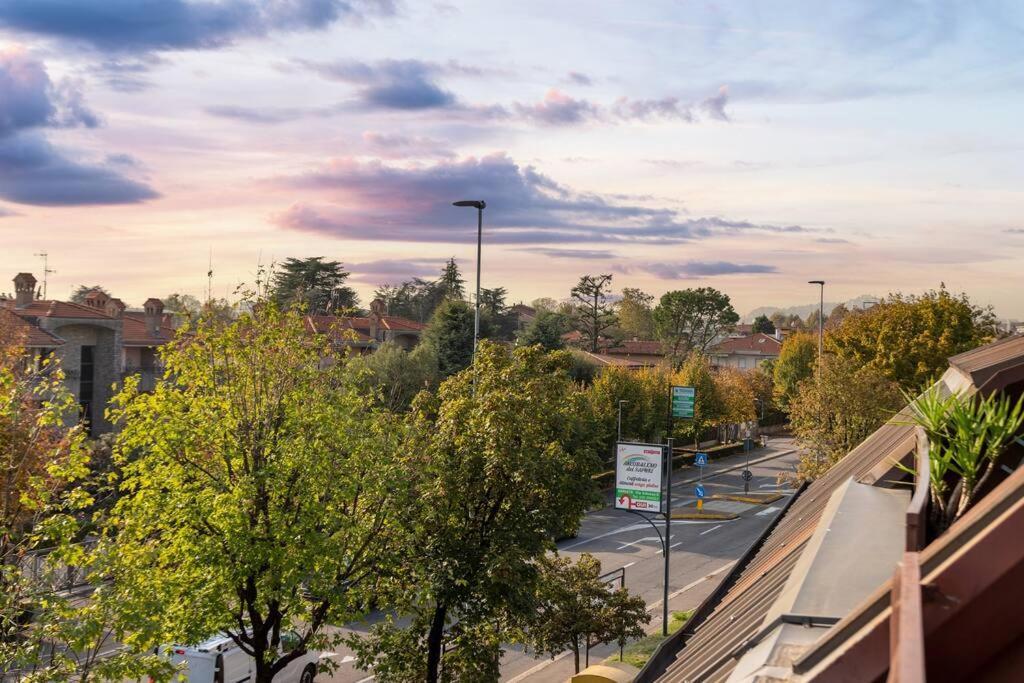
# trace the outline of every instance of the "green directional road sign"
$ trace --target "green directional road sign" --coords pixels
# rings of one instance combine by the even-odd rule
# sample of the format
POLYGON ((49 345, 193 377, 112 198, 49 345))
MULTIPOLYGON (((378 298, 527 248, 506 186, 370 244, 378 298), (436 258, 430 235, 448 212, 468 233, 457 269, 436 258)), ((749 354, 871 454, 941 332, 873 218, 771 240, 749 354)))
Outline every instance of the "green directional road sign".
POLYGON ((686 386, 671 386, 671 414, 674 419, 694 419, 695 394, 695 388, 686 386))

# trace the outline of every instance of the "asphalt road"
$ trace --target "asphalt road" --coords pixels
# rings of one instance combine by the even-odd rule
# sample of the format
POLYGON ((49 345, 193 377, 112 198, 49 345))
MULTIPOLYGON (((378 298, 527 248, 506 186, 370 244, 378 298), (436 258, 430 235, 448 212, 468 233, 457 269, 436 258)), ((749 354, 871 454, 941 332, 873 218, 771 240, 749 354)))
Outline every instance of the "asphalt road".
MULTIPOLYGON (((710 593, 734 563, 780 511, 787 501, 785 497, 775 503, 760 505, 722 501, 706 501, 705 509, 739 514, 739 518, 729 521, 693 521, 673 520, 671 525, 669 606, 671 611, 693 609, 710 593)), ((653 528, 636 514, 607 508, 586 514, 579 536, 559 543, 559 553, 572 558, 586 552, 599 559, 605 573, 624 567, 627 588, 644 598, 652 615, 649 632, 661 631, 664 562, 658 535, 653 528)), ((798 458, 789 439, 775 439, 765 448, 751 453, 751 492, 776 492, 789 496, 793 491, 778 484, 779 474, 793 471, 798 458)), ((569 652, 554 660, 525 653, 517 648, 510 648, 503 659, 502 680, 511 683, 567 680, 573 673, 572 658, 569 652)), ((711 462, 704 472, 704 485, 707 494, 742 493, 744 456, 738 455, 711 462)), ((673 475, 673 510, 692 509, 696 502, 694 488, 699 471, 691 467, 678 470, 673 475)), ((358 671, 348 649, 342 648, 330 654, 340 666, 332 677, 322 675, 317 679, 353 683, 372 680, 372 671, 358 671)), ((617 651, 613 646, 600 646, 591 652, 591 663, 598 661, 617 651)), ((366 624, 351 624, 345 630, 364 631, 366 624)), ((657 526, 663 531, 665 524, 662 520, 657 526)))

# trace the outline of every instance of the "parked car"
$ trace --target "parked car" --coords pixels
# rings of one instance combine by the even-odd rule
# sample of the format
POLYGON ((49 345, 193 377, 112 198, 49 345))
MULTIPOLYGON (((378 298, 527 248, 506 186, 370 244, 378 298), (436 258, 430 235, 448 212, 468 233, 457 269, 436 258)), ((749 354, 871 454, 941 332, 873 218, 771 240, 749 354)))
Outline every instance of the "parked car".
MULTIPOLYGON (((193 683, 241 683, 252 680, 255 676, 255 663, 253 658, 242 650, 229 636, 221 634, 194 646, 175 645, 168 649, 173 664, 181 666, 181 679, 193 683)), ((275 682, 290 683, 313 683, 316 675, 319 653, 308 652, 289 663, 287 667, 274 677, 275 682)), ((298 644, 299 636, 292 632, 284 632, 281 636, 282 651, 287 652, 298 644)))

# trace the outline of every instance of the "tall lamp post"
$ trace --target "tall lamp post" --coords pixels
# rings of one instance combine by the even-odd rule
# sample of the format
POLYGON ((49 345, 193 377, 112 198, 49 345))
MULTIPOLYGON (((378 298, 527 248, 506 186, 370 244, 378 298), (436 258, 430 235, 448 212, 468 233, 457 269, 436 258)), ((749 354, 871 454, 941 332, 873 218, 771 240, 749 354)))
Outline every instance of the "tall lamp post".
POLYGON ((822 357, 823 353, 823 292, 825 280, 811 280, 807 284, 815 284, 820 286, 820 294, 818 330, 818 351, 817 374, 820 379, 822 357))
POLYGON ((480 295, 481 273, 482 239, 482 214, 486 205, 485 201, 479 200, 461 200, 453 203, 454 206, 476 208, 478 212, 478 231, 477 248, 476 281, 475 309, 474 322, 473 353, 473 360, 474 366, 478 342, 480 322, 480 295))
POLYGON ((617 433, 617 441, 620 442, 622 441, 621 435, 622 411, 622 405, 629 402, 626 400, 619 400, 618 403, 617 433))

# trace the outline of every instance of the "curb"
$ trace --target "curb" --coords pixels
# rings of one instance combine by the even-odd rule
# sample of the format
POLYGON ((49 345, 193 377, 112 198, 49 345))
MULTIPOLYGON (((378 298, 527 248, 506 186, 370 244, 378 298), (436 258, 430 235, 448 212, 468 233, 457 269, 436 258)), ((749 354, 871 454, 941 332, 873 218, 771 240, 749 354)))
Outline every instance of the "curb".
POLYGON ((721 500, 746 503, 758 505, 766 505, 777 501, 783 498, 782 494, 775 493, 775 494, 752 495, 734 494, 715 494, 710 497, 713 500, 721 500))
POLYGON ((740 515, 729 513, 703 512, 694 512, 690 513, 684 512, 679 513, 673 513, 671 517, 674 520, 688 520, 727 521, 737 519, 740 515))

